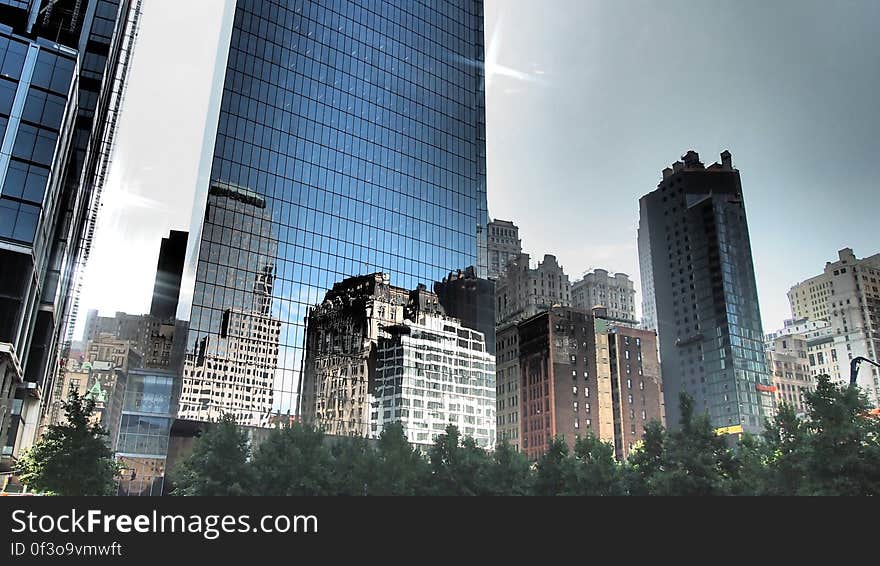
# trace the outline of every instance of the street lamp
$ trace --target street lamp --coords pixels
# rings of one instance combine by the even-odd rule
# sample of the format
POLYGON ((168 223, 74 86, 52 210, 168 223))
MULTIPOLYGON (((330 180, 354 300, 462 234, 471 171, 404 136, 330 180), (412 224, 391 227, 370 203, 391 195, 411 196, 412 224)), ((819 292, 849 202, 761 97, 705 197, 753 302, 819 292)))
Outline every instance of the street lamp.
POLYGON ((857 378, 860 364, 863 362, 866 362, 879 368, 880 368, 880 363, 878 363, 869 359, 860 356, 852 359, 851 361, 850 388, 856 385, 857 378))

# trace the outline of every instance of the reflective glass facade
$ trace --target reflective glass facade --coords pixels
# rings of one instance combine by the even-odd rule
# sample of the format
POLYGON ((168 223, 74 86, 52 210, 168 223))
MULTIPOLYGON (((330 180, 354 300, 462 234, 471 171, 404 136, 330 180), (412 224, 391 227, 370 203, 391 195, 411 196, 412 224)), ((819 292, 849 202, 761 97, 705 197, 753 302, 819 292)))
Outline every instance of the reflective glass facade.
POLYGON ((640 199, 639 243, 642 278, 646 305, 646 324, 654 325, 658 332, 667 420, 673 429, 680 419, 679 396, 682 391, 694 398, 696 411, 707 413, 715 427, 729 433, 762 432, 764 418, 772 415, 774 399, 769 393, 770 378, 764 353, 763 334, 749 236, 739 172, 732 167, 730 153, 722 153, 722 162, 705 167, 695 152, 690 152, 664 173, 664 178, 656 190, 640 199))
MULTIPOLYGON (((200 236, 186 353, 194 381, 183 386, 207 391, 180 406, 187 419, 208 420, 223 406, 238 413, 247 399, 271 400, 271 412, 294 411, 303 351, 304 325, 309 307, 321 301, 333 284, 351 276, 382 271, 406 289, 440 280, 452 270, 475 264, 485 277, 485 233, 486 218, 482 2, 478 0, 421 3, 405 0, 379 1, 239 0, 236 6, 210 177, 202 205, 207 204, 200 236), (217 217, 218 199, 232 199, 242 222, 217 217), (239 321, 239 336, 230 336, 229 320, 239 321), (271 385, 262 377, 271 370, 271 385)), ((245 416, 253 423, 267 421, 266 414, 245 416)))
POLYGON ((170 432, 173 420, 171 412, 175 377, 172 373, 160 370, 137 369, 130 371, 124 394, 123 407, 116 448, 117 459, 122 467, 117 486, 117 495, 133 496, 162 495, 170 432))

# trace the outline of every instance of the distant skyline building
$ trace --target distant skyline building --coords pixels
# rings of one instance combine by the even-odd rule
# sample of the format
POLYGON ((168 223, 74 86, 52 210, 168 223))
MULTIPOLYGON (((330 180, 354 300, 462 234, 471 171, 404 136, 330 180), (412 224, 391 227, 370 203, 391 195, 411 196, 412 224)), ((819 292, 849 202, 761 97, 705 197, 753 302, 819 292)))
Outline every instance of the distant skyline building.
POLYGON ((553 306, 571 306, 571 288, 568 276, 554 254, 545 254, 543 260, 538 263, 537 268, 530 267, 530 254, 521 254, 509 264, 505 276, 496 283, 496 323, 502 324, 511 320, 528 318, 542 310, 546 310, 553 306))
MULTIPOLYGON (((304 354, 306 314, 338 281, 364 273, 387 272, 397 284, 408 289, 442 280, 450 272, 473 264, 479 277, 487 277, 487 237, 483 4, 481 0, 434 3, 383 2, 380 9, 359 0, 332 6, 323 1, 269 3, 256 0, 238 0, 224 16, 214 95, 211 107, 182 290, 181 314, 188 311, 187 357, 197 357, 202 345, 218 341, 223 313, 236 308, 266 264, 275 267, 271 318, 280 322, 272 399, 273 411, 282 414, 295 410, 304 354), (241 212, 255 220, 237 226, 219 219, 205 222, 205 206, 211 190, 223 185, 261 205, 241 212), (273 246, 265 258, 246 243, 256 232, 273 246), (212 231, 209 224, 228 226, 227 234, 212 231)), ((215 412, 239 404, 218 398, 215 412)), ((210 390, 215 386, 207 382, 192 386, 210 390)), ((186 418, 209 418, 196 412, 186 418)))
POLYGON ((798 414, 805 415, 808 409, 805 394, 815 390, 815 379, 811 372, 808 350, 809 340, 805 334, 781 334, 767 342, 767 362, 772 375, 772 393, 775 394, 777 407, 784 403, 794 408, 798 414))
POLYGON ((568 307, 571 303, 570 286, 568 277, 554 255, 546 254, 535 270, 531 267, 529 254, 520 254, 509 262, 505 274, 496 283, 495 295, 496 299, 496 344, 497 428, 499 441, 506 440, 517 450, 521 450, 521 395, 519 335, 517 323, 532 317, 556 305, 568 307))
POLYGON ((657 189, 641 198, 638 236, 640 269, 642 279, 644 326, 658 332, 668 424, 674 429, 678 427, 680 417, 679 396, 683 391, 694 398, 696 411, 707 412, 713 425, 724 432, 762 432, 764 419, 773 411, 773 397, 769 394, 770 376, 766 362, 752 255, 739 172, 732 164, 731 154, 726 151, 721 154, 721 162, 705 167, 694 150, 665 171, 657 189))
POLYGON ((488 240, 488 278, 496 280, 503 276, 509 261, 517 258, 522 252, 522 243, 519 237, 519 228, 511 221, 495 219, 488 224, 487 234, 488 240))
MULTIPOLYGON (((835 361, 839 364, 840 380, 848 384, 850 375, 850 360, 859 356, 877 361, 880 356, 880 253, 859 259, 849 247, 838 251, 838 260, 826 263, 823 273, 793 286, 788 294, 793 317, 827 321, 831 328, 835 361)), ((880 402, 880 370, 864 363, 860 369, 857 382, 875 406, 880 402)))
MULTIPOLYGON (((790 337, 800 337, 806 340, 806 352, 811 377, 815 380, 821 375, 827 375, 837 382, 848 381, 848 364, 845 372, 841 374, 841 366, 838 362, 837 351, 834 346, 835 336, 834 330, 829 323, 823 320, 815 321, 803 318, 784 320, 784 327, 765 336, 765 348, 769 351, 777 349, 775 343, 779 338, 790 337)), ((774 371, 773 364, 768 364, 769 370, 774 371)))
POLYGON ((627 274, 622 273, 610 274, 607 270, 598 268, 585 274, 582 279, 573 283, 571 287, 571 302, 572 306, 590 311, 595 307, 603 307, 608 317, 622 321, 636 323, 635 296, 634 284, 627 274))

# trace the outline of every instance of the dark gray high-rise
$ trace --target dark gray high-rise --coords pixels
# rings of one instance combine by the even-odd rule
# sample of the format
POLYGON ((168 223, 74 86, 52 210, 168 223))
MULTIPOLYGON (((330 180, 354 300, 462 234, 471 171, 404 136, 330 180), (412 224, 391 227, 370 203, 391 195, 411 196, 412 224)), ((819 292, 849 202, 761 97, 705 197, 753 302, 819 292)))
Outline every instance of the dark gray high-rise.
POLYGON ((751 249, 739 171, 733 167, 730 152, 721 153, 721 161, 706 168, 695 151, 689 151, 681 160, 665 170, 657 189, 640 199, 639 251, 644 301, 644 326, 658 331, 667 420, 671 427, 676 428, 680 418, 679 394, 684 391, 694 398, 696 411, 706 411, 719 432, 761 432, 765 418, 773 407, 769 376, 763 351, 763 336, 751 249))
POLYGON ((473 264, 485 278, 486 183, 482 0, 459 0, 423 3, 404 0, 280 0, 238 0, 225 28, 231 40, 222 73, 216 136, 208 135, 209 166, 204 167, 184 281, 192 281, 192 294, 182 288, 181 298, 193 297, 185 353, 188 361, 180 417, 206 421, 226 409, 254 423, 269 422, 262 410, 270 399, 272 412, 294 411, 303 354, 306 314, 339 281, 361 274, 385 272, 402 288, 440 280, 451 271, 473 264), (227 187, 262 233, 258 250, 248 246, 247 227, 233 227, 204 206, 215 187, 227 187), (241 375, 241 382, 218 384, 213 364, 244 369, 254 362, 260 376, 241 375), (246 319, 254 334, 227 339, 222 336, 230 316, 246 319), (255 314, 247 302, 268 272, 273 285, 260 297, 268 312, 255 314), (263 377, 268 368, 274 373, 270 386, 263 377), (210 358, 199 353, 214 344, 210 358), (239 351, 245 344, 259 352, 239 351))
POLYGON ((188 233, 186 232, 172 230, 167 238, 163 238, 161 243, 151 304, 150 315, 166 322, 175 318, 179 298, 182 275, 184 266, 188 233))

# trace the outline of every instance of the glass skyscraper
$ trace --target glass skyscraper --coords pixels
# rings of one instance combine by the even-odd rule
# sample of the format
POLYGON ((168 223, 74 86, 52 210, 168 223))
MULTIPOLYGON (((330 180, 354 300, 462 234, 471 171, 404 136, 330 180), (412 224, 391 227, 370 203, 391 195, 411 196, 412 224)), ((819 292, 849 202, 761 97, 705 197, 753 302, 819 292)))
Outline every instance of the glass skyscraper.
POLYGON ((21 450, 32 444, 40 424, 41 401, 49 394, 57 366, 56 345, 71 309, 76 261, 91 237, 87 229, 89 213, 97 210, 96 190, 103 182, 104 169, 92 167, 99 152, 108 160, 128 57, 139 12, 140 0, 0 0, 0 207, 0 451, 0 468, 9 467, 21 450))
POLYGON ((222 83, 216 134, 207 133, 211 172, 199 188, 185 283, 192 284, 191 307, 184 288, 178 316, 189 321, 185 354, 190 367, 202 368, 186 375, 179 417, 207 421, 223 410, 244 415, 250 423, 266 423, 268 415, 247 414, 242 409, 249 401, 263 407, 270 398, 272 412, 294 412, 303 355, 305 317, 337 281, 360 274, 386 272, 397 286, 411 288, 441 280, 451 271, 475 265, 479 276, 486 277, 485 227, 487 223, 483 49, 483 8, 481 0, 416 2, 407 0, 237 0, 228 30, 231 34, 222 83), (236 203, 236 213, 249 221, 229 222, 219 218, 213 200, 222 197, 236 203), (229 347, 230 325, 237 326, 236 348, 229 347), (215 356, 210 365, 198 363, 208 354, 215 356))
POLYGON ((672 429, 678 427, 680 416, 679 395, 683 392, 694 398, 696 411, 706 412, 719 433, 738 434, 744 432, 761 433, 765 418, 770 416, 774 403, 764 351, 763 336, 749 235, 739 171, 733 167, 730 152, 722 152, 720 162, 705 167, 695 151, 689 151, 682 159, 663 171, 663 178, 658 188, 641 199, 638 239, 644 306, 644 325, 658 332, 667 421, 672 429))

